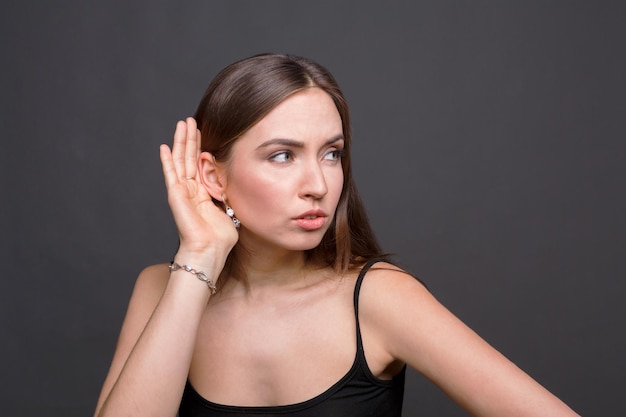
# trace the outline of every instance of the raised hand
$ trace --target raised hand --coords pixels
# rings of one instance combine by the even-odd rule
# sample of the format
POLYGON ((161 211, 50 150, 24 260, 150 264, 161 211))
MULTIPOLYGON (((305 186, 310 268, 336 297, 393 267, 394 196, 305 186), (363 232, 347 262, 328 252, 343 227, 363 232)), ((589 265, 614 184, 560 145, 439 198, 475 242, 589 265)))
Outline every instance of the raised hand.
POLYGON ((213 202, 211 196, 201 181, 198 171, 198 164, 200 153, 200 132, 197 128, 196 121, 190 117, 183 121, 179 121, 176 126, 172 150, 166 145, 161 145, 160 154, 168 197, 168 201, 173 214, 180 238, 180 244, 179 253, 183 252, 201 256, 215 255, 223 257, 221 264, 238 239, 238 234, 230 218, 218 207, 213 202))

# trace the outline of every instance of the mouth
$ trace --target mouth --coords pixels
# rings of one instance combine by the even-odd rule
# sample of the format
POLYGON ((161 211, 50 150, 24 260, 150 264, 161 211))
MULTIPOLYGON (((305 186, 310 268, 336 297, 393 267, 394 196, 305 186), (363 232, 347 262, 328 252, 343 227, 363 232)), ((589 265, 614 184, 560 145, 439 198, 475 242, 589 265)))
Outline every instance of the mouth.
POLYGON ((297 225, 301 228, 305 230, 316 230, 322 228, 324 225, 328 216, 326 213, 321 210, 313 210, 301 214, 294 219, 297 225))
POLYGON ((315 219, 321 217, 328 217, 328 216, 324 211, 320 209, 315 209, 317 210, 310 210, 300 214, 300 215, 296 216, 295 219, 315 219))

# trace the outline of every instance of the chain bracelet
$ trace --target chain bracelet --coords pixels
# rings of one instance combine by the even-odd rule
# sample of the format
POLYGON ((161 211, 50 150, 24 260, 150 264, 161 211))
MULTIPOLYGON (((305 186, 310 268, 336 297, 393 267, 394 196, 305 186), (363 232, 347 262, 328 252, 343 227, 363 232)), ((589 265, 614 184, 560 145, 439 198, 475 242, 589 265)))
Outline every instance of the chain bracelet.
POLYGON ((215 294, 217 290, 215 283, 210 279, 208 277, 205 273, 201 271, 197 271, 189 266, 187 265, 181 265, 175 262, 171 262, 169 266, 169 271, 171 272, 179 270, 183 270, 192 274, 196 276, 199 280, 205 282, 211 292, 211 294, 215 294))

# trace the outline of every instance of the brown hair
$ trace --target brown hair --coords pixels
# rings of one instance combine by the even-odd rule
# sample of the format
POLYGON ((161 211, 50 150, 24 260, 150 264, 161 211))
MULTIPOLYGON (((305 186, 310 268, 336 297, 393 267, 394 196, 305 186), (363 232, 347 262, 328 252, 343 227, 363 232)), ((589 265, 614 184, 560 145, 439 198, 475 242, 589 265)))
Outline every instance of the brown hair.
MULTIPOLYGON (((317 247, 307 251, 307 260, 333 267, 339 274, 374 257, 384 257, 370 225, 364 208, 352 177, 350 164, 351 136, 348 105, 335 79, 324 67, 306 58, 275 54, 261 54, 233 63, 221 71, 212 81, 198 106, 195 117, 202 135, 201 150, 211 152, 218 162, 229 160, 233 143, 285 99, 298 91, 314 87, 322 89, 332 98, 341 117, 345 142, 342 163, 344 179, 343 187, 333 222, 317 247)), ((240 277, 241 273, 235 262, 236 253, 233 249, 227 260, 222 278, 231 275, 240 277)))

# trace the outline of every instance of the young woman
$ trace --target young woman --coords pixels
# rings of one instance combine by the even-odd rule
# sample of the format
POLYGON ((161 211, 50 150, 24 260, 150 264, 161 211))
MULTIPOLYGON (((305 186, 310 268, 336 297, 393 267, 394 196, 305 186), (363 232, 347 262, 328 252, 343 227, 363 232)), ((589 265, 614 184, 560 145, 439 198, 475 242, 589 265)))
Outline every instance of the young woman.
POLYGON ((177 123, 172 149, 161 145, 161 157, 168 196, 181 241, 173 263, 147 267, 138 277, 111 366, 96 409, 95 416, 250 416, 400 416, 406 364, 428 377, 473 416, 573 416, 574 412, 487 344, 437 302, 421 283, 389 262, 378 247, 350 174, 350 127, 347 104, 332 76, 321 66, 303 58, 266 54, 239 61, 224 69, 211 83, 194 117, 177 123))

